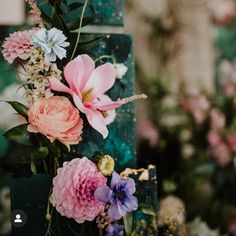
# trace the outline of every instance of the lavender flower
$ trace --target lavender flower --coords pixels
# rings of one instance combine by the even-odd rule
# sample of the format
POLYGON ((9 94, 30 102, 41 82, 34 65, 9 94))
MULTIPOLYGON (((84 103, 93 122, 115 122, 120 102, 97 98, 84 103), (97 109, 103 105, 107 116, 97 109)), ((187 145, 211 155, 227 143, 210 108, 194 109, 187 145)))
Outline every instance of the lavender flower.
POLYGON ((130 178, 126 179, 121 179, 119 175, 115 172, 113 172, 112 177, 111 184, 111 188, 107 187, 109 186, 105 186, 98 188, 95 192, 95 196, 98 200, 104 202, 109 203, 111 204, 108 210, 108 214, 112 221, 113 220, 118 220, 124 216, 127 212, 131 212, 137 209, 138 207, 137 198, 133 195, 135 192, 135 184, 134 180, 130 178))
POLYGON ((56 56, 60 59, 66 57, 66 50, 63 48, 69 46, 69 42, 66 42, 66 38, 62 31, 58 30, 57 28, 53 28, 49 30, 44 29, 46 28, 42 28, 36 32, 33 37, 33 44, 41 48, 42 48, 45 53, 45 60, 49 62, 57 61, 56 60, 56 56))
POLYGON ((114 224, 110 224, 107 228, 107 232, 105 236, 122 236, 124 235, 124 231, 122 230, 124 230, 124 226, 122 225, 114 224))

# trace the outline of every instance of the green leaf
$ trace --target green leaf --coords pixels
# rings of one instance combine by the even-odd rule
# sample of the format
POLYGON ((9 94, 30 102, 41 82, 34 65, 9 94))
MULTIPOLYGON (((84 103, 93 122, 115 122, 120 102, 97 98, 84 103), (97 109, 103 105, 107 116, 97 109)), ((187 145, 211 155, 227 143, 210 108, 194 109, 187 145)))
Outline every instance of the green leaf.
POLYGON ((37 171, 36 166, 34 162, 35 161, 31 161, 31 172, 32 170, 33 174, 37 174, 37 171))
POLYGON ((124 222, 125 230, 127 236, 131 234, 132 228, 133 218, 133 214, 131 213, 127 213, 123 218, 124 222))
POLYGON ((48 156, 49 152, 48 148, 46 147, 40 147, 39 149, 35 150, 32 152, 31 151, 30 157, 31 155, 31 160, 34 160, 44 158, 48 156))
POLYGON ((140 203, 139 206, 139 210, 145 214, 153 216, 156 216, 156 210, 151 206, 145 203, 140 203))
POLYGON ((5 137, 10 140, 13 141, 23 144, 26 144, 28 140, 29 132, 28 133, 27 128, 28 124, 22 124, 24 125, 20 125, 9 130, 4 134, 5 137))
MULTIPOLYGON (((79 28, 80 24, 80 18, 77 20, 75 20, 68 23, 68 28, 71 30, 75 30, 79 28)), ((87 25, 93 23, 94 19, 94 17, 84 17, 83 20, 82 27, 87 25)))
POLYGON ((6 101, 7 103, 11 105, 14 110, 16 111, 21 115, 27 119, 28 118, 27 114, 28 108, 22 104, 16 101, 6 101))
POLYGON ((81 7, 83 7, 84 3, 80 2, 76 2, 68 5, 68 10, 71 11, 76 10, 81 7))

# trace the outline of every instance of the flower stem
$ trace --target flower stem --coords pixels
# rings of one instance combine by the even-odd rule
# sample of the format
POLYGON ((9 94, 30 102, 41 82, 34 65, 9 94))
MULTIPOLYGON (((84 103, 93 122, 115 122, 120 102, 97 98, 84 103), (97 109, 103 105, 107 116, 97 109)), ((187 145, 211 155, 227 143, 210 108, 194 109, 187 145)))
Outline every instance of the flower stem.
POLYGON ((116 65, 116 60, 114 56, 104 55, 102 56, 101 56, 94 61, 96 62, 103 59, 111 59, 114 65, 115 63, 116 65))
POLYGON ((85 1, 82 11, 80 19, 79 30, 78 29, 78 34, 76 42, 71 58, 72 61, 73 58, 75 53, 79 42, 81 31, 83 20, 84 15, 86 7, 88 3, 88 0, 85 0, 85 1))

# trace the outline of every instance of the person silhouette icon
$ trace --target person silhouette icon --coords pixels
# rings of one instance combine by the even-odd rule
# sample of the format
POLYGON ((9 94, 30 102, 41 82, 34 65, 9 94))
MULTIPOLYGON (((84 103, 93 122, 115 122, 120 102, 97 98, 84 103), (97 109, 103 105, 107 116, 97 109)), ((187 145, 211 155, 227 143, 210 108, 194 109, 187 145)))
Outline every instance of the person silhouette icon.
POLYGON ((22 223, 21 215, 19 214, 17 214, 15 218, 14 223, 22 223))

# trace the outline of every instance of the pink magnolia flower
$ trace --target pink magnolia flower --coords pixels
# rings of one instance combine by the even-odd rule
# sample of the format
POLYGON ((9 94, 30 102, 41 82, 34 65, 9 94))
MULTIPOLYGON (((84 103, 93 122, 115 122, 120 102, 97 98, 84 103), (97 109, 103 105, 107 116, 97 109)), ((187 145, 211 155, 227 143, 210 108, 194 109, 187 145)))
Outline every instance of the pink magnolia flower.
POLYGON ((61 215, 66 217, 75 219, 78 223, 82 223, 85 221, 93 221, 95 218, 97 216, 104 211, 105 203, 100 201, 95 198, 94 193, 97 188, 106 186, 107 179, 98 170, 96 166, 93 162, 89 160, 85 157, 81 158, 83 159, 76 158, 69 162, 64 162, 63 167, 57 170, 57 176, 53 180, 53 185, 52 194, 50 199, 52 204, 61 215))
POLYGON ((77 144, 81 141, 81 137, 83 125, 83 121, 80 116, 78 109, 76 109, 66 97, 60 96, 55 96, 48 99, 39 99, 34 102, 28 111, 28 120, 30 124, 28 126, 28 131, 37 133, 38 132, 44 135, 52 142, 56 139, 68 146, 73 144, 77 144))
POLYGON ((114 102, 104 93, 107 91, 114 85, 116 77, 116 72, 112 64, 108 63, 98 66, 95 70, 95 62, 89 56, 84 54, 79 56, 67 64, 64 70, 64 75, 69 87, 65 86, 65 85, 53 77, 49 77, 50 88, 55 91, 69 93, 73 98, 75 104, 79 110, 85 114, 91 126, 103 135, 104 138, 106 138, 108 134, 107 123, 105 117, 113 110, 117 108, 126 103, 126 99, 119 100, 114 102))
POLYGON ((34 48, 32 41, 32 37, 36 30, 28 30, 23 31, 20 31, 12 33, 9 37, 6 38, 2 46, 3 48, 2 52, 5 59, 6 60, 11 64, 13 63, 15 59, 19 58, 23 60, 27 60, 29 58, 31 50, 34 48))

